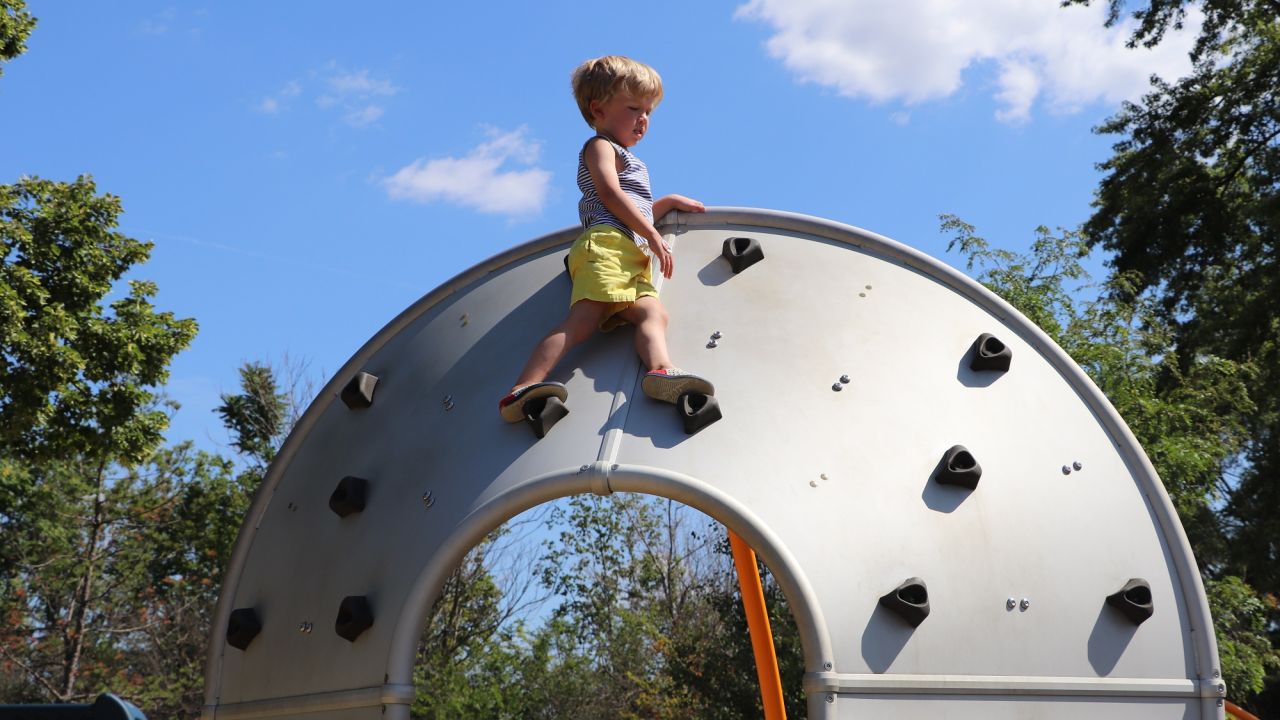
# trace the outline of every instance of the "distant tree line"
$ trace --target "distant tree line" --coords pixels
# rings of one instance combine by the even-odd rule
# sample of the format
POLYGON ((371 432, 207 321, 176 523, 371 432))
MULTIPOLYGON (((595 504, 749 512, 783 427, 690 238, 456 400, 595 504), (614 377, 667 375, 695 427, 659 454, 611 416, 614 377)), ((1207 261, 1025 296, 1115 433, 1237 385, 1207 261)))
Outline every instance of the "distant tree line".
MULTIPOLYGON (((1280 716, 1280 250, 1280 4, 1277 0, 1107 1, 1113 23, 1131 11, 1138 20, 1131 44, 1155 45, 1192 10, 1204 14, 1190 76, 1176 82, 1155 81, 1146 97, 1123 106, 1099 131, 1117 137, 1088 222, 1076 230, 1038 230, 1026 254, 996 249, 959 217, 943 216, 942 227, 978 278, 1025 313, 1070 353, 1119 410, 1160 472, 1194 548, 1210 599, 1229 696, 1261 716, 1280 716), (1081 262, 1097 246, 1108 252, 1109 275, 1091 285, 1081 262)), ((195 338, 197 323, 154 307, 155 284, 121 279, 149 257, 151 247, 116 230, 122 203, 84 176, 64 182, 22 176, 0 192, 0 703, 84 701, 103 691, 118 692, 157 718, 196 716, 201 706, 203 665, 217 591, 242 517, 308 392, 286 368, 251 362, 240 369, 240 391, 224 395, 218 411, 233 441, 231 457, 163 440, 175 404, 163 395, 171 360, 195 338)), ((504 527, 471 552, 443 590, 419 645, 417 718, 589 717, 732 718, 761 715, 749 641, 720 529, 703 517, 657 498, 583 496, 556 504, 542 516, 504 527), (526 532, 534 523, 553 536, 539 548, 526 532)), ((762 567, 791 717, 803 717, 802 656, 785 597, 762 567)), ((36 22, 21 0, 0 0, 0 67, 23 52, 36 22)))

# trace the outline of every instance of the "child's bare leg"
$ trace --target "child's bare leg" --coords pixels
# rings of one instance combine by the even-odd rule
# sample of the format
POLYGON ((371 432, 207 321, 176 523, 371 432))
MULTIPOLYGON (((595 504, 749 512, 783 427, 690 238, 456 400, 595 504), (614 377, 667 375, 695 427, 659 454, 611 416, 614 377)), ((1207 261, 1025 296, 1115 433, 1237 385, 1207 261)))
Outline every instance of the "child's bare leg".
POLYGON ((643 296, 625 310, 619 313, 621 317, 635 326, 635 342, 638 355, 649 371, 674 367, 668 354, 666 335, 668 315, 660 300, 654 296, 643 296))
POLYGON ((542 339, 535 348, 511 391, 533 383, 542 382, 562 357, 572 348, 590 337, 597 329, 610 304, 588 300, 580 300, 571 306, 568 316, 542 339))

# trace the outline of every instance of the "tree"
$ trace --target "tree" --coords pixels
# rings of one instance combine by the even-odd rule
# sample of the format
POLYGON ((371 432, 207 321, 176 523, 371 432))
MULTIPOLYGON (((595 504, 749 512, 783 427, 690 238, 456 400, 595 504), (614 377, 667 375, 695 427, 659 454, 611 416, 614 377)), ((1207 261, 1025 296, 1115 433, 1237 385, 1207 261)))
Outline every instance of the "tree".
MULTIPOLYGON (((22 0, 0 0, 0 63, 13 59, 26 51, 26 41, 36 24, 36 19, 26 11, 26 3, 22 0)), ((0 64, 0 77, 3 77, 3 66, 0 64)))
MULTIPOLYGON (((1084 228, 1090 244, 1112 251, 1111 267, 1135 279, 1135 289, 1155 297, 1160 318, 1169 327, 1184 368, 1204 356, 1216 356, 1251 366, 1256 371, 1247 383, 1252 401, 1234 412, 1247 429, 1248 441, 1231 472, 1224 474, 1223 549, 1228 570, 1265 594, 1274 644, 1280 646, 1280 505, 1280 352, 1280 58, 1280 3, 1275 0, 1207 0, 1193 5, 1203 18, 1192 56, 1194 72, 1177 82, 1154 81, 1152 90, 1137 103, 1127 103, 1097 131, 1118 137, 1096 193, 1094 213, 1084 228)), ((1129 44, 1152 46, 1186 19, 1193 4, 1185 0, 1149 0, 1137 4, 1108 0, 1110 23, 1131 7, 1138 22, 1129 44)), ((1280 713, 1280 677, 1272 675, 1272 691, 1253 708, 1263 715, 1280 713)))
POLYGON ((1252 406, 1248 390, 1255 372, 1251 365, 1209 355, 1184 356, 1176 344, 1176 334, 1152 296, 1138 294, 1131 275, 1113 274, 1095 299, 1078 304, 1066 282, 1089 279, 1080 262, 1089 250, 1080 232, 1053 233, 1041 226, 1028 256, 993 248, 968 224, 953 216, 943 216, 942 230, 955 234, 949 248, 958 248, 984 284, 1034 320, 1080 364, 1125 419, 1163 480, 1199 560, 1214 618, 1225 680, 1234 698, 1248 698, 1262 689, 1260 680, 1270 670, 1280 668, 1280 654, 1272 649, 1266 634, 1267 599, 1230 571, 1229 532, 1220 510, 1230 487, 1223 479, 1249 441, 1246 417, 1252 406))

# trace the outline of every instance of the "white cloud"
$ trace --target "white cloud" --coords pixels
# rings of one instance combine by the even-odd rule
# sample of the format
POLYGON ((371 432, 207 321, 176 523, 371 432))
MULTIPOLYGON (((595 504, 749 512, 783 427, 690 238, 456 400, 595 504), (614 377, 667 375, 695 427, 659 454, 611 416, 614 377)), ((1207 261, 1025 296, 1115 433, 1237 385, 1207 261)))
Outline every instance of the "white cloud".
POLYGON ((300 84, 295 81, 290 81, 278 92, 270 96, 265 97, 259 104, 258 109, 262 112, 268 114, 276 114, 286 107, 288 100, 296 97, 301 94, 302 89, 300 84))
POLYGON ((344 115, 344 121, 348 124, 354 127, 363 127, 375 121, 383 115, 384 111, 382 107, 374 105, 369 105, 362 108, 351 110, 344 115))
POLYGON ((736 17, 762 21, 774 29, 765 46, 771 56, 781 60, 801 81, 827 86, 845 96, 880 102, 896 101, 909 105, 951 96, 962 87, 964 70, 987 62, 995 68, 993 95, 998 104, 997 118, 1006 122, 1026 122, 1037 103, 1054 112, 1076 112, 1086 104, 1136 98, 1147 89, 1151 73, 1173 80, 1189 71, 1188 53, 1203 16, 1191 7, 1184 30, 1168 34, 1164 42, 1152 50, 1124 47, 1134 25, 1127 20, 1111 28, 1104 28, 1105 3, 1063 8, 1054 0, 972 0, 962 3, 945 0, 751 0, 737 9, 736 17))
POLYGON ((549 188, 551 173, 540 168, 512 169, 511 164, 532 165, 539 159, 541 144, 527 138, 527 128, 523 126, 510 132, 489 131, 490 139, 472 150, 465 157, 421 158, 382 181, 391 198, 427 203, 440 201, 452 203, 490 214, 511 215, 526 215, 542 211, 549 188))
POLYGON ((369 70, 348 71, 338 68, 335 63, 330 63, 327 69, 331 72, 325 80, 327 91, 315 98, 316 105, 322 109, 338 108, 342 110, 344 122, 354 127, 364 127, 374 122, 385 113, 385 107, 372 101, 376 98, 384 98, 396 95, 400 89, 388 80, 369 77, 369 70))

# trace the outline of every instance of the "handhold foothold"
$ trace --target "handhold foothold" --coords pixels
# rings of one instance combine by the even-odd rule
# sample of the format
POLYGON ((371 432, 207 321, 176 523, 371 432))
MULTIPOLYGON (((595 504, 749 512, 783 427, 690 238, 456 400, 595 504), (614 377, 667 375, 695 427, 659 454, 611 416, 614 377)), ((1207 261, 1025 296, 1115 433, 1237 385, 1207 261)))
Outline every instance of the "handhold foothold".
POLYGON ((686 433, 691 435, 721 419, 722 415, 718 402, 715 397, 701 393, 684 393, 677 400, 676 407, 682 419, 684 427, 686 433))
POLYGON ((361 409, 370 407, 373 401, 374 391, 378 381, 378 377, 366 372, 359 372, 350 380, 340 393, 340 398, 350 409, 361 409))
POLYGON ((1008 371, 1010 367, 1012 354, 1011 349, 991 333, 981 333, 971 346, 970 369, 976 371, 996 371, 1001 372, 1008 371))
POLYGON ((733 273, 737 274, 754 264, 764 259, 762 247, 759 241, 753 238, 741 237, 730 237, 723 242, 722 254, 729 262, 733 273))
POLYGON ((365 596, 347 596, 341 601, 337 617, 335 621, 335 632, 341 637, 354 643, 358 636, 374 624, 374 618, 369 604, 365 596))
POLYGON ((341 479, 329 499, 329 507, 333 512, 342 517, 361 512, 365 509, 369 480, 353 476, 346 476, 341 479))
POLYGON ((879 601, 880 605, 891 611, 914 628, 919 626, 930 613, 930 607, 927 588, 923 580, 918 577, 910 577, 893 590, 881 597, 879 601))
POLYGON ((945 452, 939 464, 935 477, 940 484, 955 485, 964 487, 972 490, 976 488, 982 473, 981 467, 969 450, 961 445, 955 445, 945 452))
POLYGON ((246 650, 250 643, 262 630, 261 622, 253 608, 239 608, 232 611, 229 618, 226 633, 226 640, 228 644, 242 651, 246 650))
POLYGON ((1154 611, 1151 588, 1148 582, 1141 578, 1132 578, 1120 589, 1106 598, 1107 604, 1119 611, 1135 625, 1139 625, 1152 616, 1154 611))
POLYGON ((523 409, 524 419, 539 439, 543 438, 555 424, 569 414, 569 410, 558 397, 551 396, 536 398, 526 402, 523 409))

